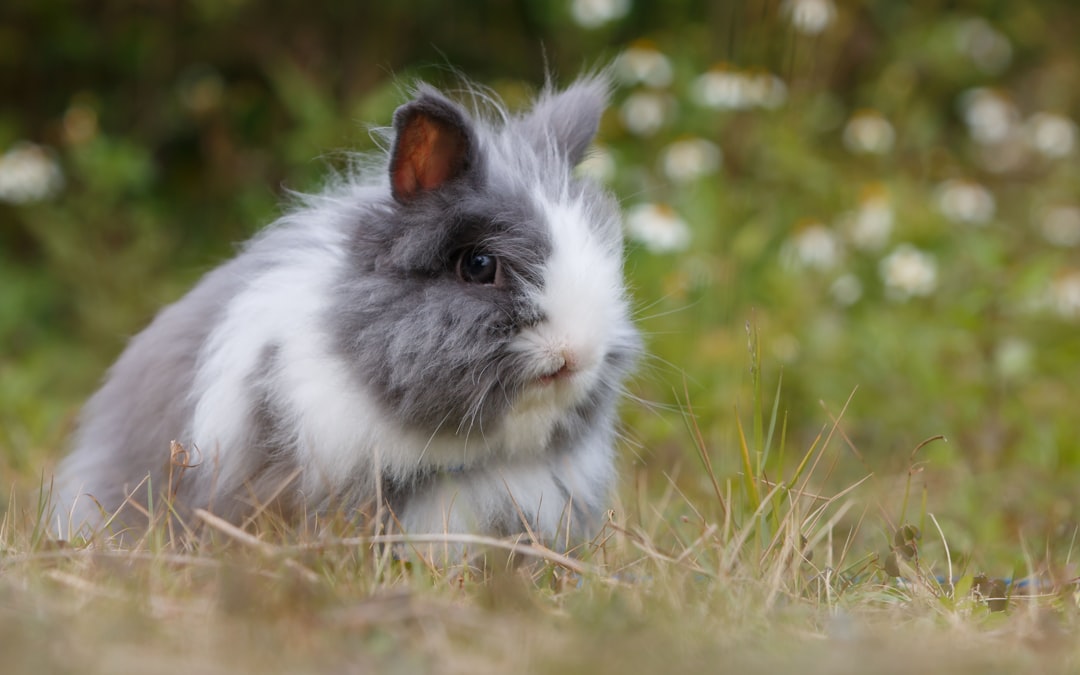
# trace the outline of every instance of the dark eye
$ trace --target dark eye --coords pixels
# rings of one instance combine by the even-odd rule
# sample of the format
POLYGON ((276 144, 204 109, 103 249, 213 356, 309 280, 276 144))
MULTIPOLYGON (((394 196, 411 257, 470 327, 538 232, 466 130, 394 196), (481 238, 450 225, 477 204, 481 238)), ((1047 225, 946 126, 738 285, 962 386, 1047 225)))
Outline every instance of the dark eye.
POLYGON ((496 283, 499 276, 500 268, 499 260, 496 256, 475 250, 467 250, 461 254, 457 262, 457 275, 463 282, 489 285, 496 283))

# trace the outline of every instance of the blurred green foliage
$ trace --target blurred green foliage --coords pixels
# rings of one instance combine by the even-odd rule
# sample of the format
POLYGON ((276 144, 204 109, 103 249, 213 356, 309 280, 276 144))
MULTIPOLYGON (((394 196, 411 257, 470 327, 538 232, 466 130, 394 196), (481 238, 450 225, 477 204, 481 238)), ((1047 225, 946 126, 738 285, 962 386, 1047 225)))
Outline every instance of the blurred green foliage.
MULTIPOLYGON (((719 468, 736 471, 735 408, 749 401, 748 322, 760 332, 765 389, 775 388, 782 367, 788 445, 800 453, 856 389, 843 424, 854 458, 847 473, 906 474, 915 445, 936 433, 947 436, 914 458, 941 507, 969 537, 1066 532, 1076 525, 1075 476, 1080 470, 1080 437, 1075 410, 1080 394, 1080 171, 1076 123, 1080 113, 1080 8, 1074 2, 769 0, 719 1, 542 0, 537 2, 261 3, 245 0, 79 3, 56 0, 7 0, 0 9, 0 164, 0 476, 30 482, 61 453, 78 407, 127 338, 245 238, 275 217, 287 189, 314 190, 346 150, 372 150, 366 125, 385 125, 414 77, 451 85, 461 72, 519 103, 551 73, 564 83, 580 70, 616 59, 619 87, 588 170, 611 184, 632 215, 628 272, 654 358, 644 365, 634 390, 647 400, 674 405, 686 387, 719 468)), ((695 461, 676 412, 630 405, 625 426, 641 445, 629 461, 660 473, 695 461)))

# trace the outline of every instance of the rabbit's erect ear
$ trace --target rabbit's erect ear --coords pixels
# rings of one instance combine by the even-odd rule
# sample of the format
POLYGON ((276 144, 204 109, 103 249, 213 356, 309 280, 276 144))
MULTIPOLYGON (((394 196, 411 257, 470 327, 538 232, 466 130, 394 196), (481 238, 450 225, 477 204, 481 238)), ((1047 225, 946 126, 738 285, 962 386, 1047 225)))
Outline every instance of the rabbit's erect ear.
POLYGON ((393 197, 403 204, 425 191, 433 190, 464 174, 473 163, 475 142, 467 119, 456 105, 440 97, 425 93, 415 100, 398 108, 394 115, 395 136, 389 169, 393 197))
POLYGON ((559 93, 547 88, 538 100, 532 110, 521 118, 520 128, 532 144, 540 149, 554 141, 558 150, 572 167, 580 162, 598 130, 601 117, 608 103, 611 85, 605 73, 581 78, 559 93))

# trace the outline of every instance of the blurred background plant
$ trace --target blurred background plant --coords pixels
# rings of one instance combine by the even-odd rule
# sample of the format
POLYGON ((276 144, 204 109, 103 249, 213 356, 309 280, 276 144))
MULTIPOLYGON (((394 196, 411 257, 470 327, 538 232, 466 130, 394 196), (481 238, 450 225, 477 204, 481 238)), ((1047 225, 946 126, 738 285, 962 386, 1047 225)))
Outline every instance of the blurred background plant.
POLYGON ((788 450, 799 456, 854 392, 843 421, 851 459, 829 473, 841 482, 873 470, 881 501, 914 470, 959 553, 1018 558, 1018 536, 1068 544, 1079 514, 1073 498, 1080 467, 1080 344, 1080 169, 1076 120, 1080 114, 1080 7, 1070 1, 733 0, 728 2, 613 0, 441 3, 261 3, 245 0, 77 3, 58 0, 7 0, 0 11, 0 492, 32 486, 62 452, 78 408, 130 335, 277 213, 289 189, 314 191, 344 153, 374 148, 365 124, 387 125, 406 85, 417 77, 452 86, 460 72, 491 87, 513 105, 526 101, 549 73, 564 84, 582 69, 613 61, 618 90, 593 153, 580 170, 611 186, 625 204, 630 245, 628 272, 653 355, 634 384, 636 394, 661 406, 627 405, 626 475, 673 476, 687 494, 712 491, 679 420, 684 382, 718 474, 739 471, 737 407, 749 410, 755 377, 770 391, 782 376, 788 450), (751 374, 747 322, 760 334, 760 371, 751 374), (911 449, 937 433, 949 440, 924 447, 911 463, 911 449))

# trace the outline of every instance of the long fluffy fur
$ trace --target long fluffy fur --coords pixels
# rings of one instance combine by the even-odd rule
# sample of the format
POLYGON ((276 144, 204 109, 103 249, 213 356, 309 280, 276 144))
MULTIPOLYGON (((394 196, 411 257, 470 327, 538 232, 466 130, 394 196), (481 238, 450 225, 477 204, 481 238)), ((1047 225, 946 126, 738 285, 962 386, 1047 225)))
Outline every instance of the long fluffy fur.
POLYGON ((546 89, 528 112, 515 116, 493 100, 488 114, 471 113, 424 84, 395 116, 396 123, 415 114, 443 116, 468 140, 459 175, 411 199, 394 198, 387 178, 397 145, 303 202, 249 242, 237 257, 215 270, 134 338, 83 411, 72 453, 58 471, 56 513, 61 536, 100 524, 102 515, 121 509, 114 523, 145 528, 141 509, 122 506, 171 497, 182 514, 203 507, 238 522, 267 501, 295 517, 342 509, 371 516, 380 505, 408 532, 535 532, 550 543, 569 533, 562 546, 589 536, 600 518, 614 475, 615 402, 641 345, 630 319, 623 285, 621 221, 613 198, 570 172, 591 142, 607 99, 607 80, 598 75, 584 77, 562 92, 546 89), (492 286, 465 283, 455 275, 455 255, 477 249, 499 258, 503 276, 492 286), (172 441, 188 452, 191 468, 169 467, 172 441))

